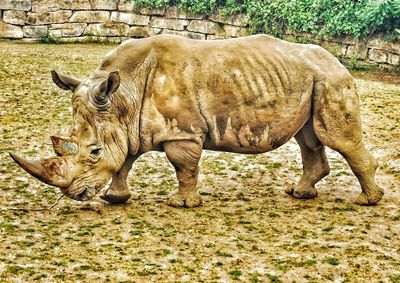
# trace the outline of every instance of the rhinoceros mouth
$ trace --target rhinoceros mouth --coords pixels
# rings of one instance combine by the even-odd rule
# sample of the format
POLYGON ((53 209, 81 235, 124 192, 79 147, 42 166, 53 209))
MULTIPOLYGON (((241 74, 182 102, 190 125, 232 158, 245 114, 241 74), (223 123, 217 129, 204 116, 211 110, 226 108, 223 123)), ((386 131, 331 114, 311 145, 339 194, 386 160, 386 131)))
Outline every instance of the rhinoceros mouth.
POLYGON ((78 193, 73 196, 73 199, 79 201, 87 201, 91 199, 100 191, 102 187, 100 186, 88 187, 90 186, 85 186, 82 191, 78 193))

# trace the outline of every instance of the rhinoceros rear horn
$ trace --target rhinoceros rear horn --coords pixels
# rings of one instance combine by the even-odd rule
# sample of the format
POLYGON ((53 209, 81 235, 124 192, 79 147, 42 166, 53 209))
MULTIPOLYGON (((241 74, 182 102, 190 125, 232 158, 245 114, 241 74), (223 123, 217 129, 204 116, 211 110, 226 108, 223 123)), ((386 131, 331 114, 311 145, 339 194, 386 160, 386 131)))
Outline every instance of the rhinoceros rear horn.
POLYGON ((21 157, 15 154, 11 153, 9 154, 15 162, 19 165, 27 172, 44 183, 61 188, 67 188, 70 184, 67 177, 67 165, 64 159, 60 157, 55 157, 43 159, 35 160, 28 160, 21 157))
POLYGON ((78 86, 81 82, 77 79, 69 76, 57 73, 55 70, 52 70, 51 72, 52 78, 55 84, 61 88, 61 89, 74 91, 78 86))
POLYGON ((119 73, 120 72, 117 71, 109 73, 108 78, 101 82, 99 86, 96 89, 93 95, 93 104, 97 107, 101 109, 105 108, 106 107, 110 104, 110 98, 113 93, 117 90, 120 84, 120 78, 119 73))
POLYGON ((63 156, 74 155, 78 153, 78 146, 76 142, 69 138, 53 136, 50 136, 53 146, 53 148, 55 152, 58 156, 63 156))

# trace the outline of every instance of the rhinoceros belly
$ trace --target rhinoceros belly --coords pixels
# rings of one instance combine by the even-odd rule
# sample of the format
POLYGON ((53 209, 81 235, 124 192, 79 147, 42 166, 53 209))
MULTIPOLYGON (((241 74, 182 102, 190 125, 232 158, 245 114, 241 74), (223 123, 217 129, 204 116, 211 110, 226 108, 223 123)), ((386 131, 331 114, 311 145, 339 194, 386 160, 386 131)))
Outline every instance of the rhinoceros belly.
POLYGON ((301 64, 295 63, 289 64, 281 58, 270 56, 263 56, 262 52, 250 50, 245 58, 224 58, 222 62, 218 62, 218 57, 207 66, 209 71, 205 84, 200 84, 197 94, 202 112, 209 129, 205 144, 205 149, 220 150, 243 153, 254 153, 265 152, 278 147, 286 142, 304 125, 310 114, 313 77, 306 68, 302 69, 301 64))

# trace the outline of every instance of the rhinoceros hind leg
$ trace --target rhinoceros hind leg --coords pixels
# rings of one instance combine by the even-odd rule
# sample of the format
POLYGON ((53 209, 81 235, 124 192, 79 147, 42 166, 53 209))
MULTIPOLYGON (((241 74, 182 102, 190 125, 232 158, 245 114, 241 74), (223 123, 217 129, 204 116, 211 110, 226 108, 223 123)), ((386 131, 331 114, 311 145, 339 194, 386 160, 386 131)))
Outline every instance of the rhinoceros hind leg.
POLYGON ((315 89, 314 110, 313 116, 314 128, 319 140, 325 145, 339 152, 346 160, 360 183, 362 191, 355 202, 360 205, 376 205, 382 198, 385 192, 375 182, 375 174, 377 167, 377 162, 371 154, 366 148, 362 140, 362 133, 360 113, 359 100, 355 90, 355 86, 353 80, 346 77, 329 84, 319 82, 315 89))
POLYGON ((312 121, 308 121, 296 135, 295 138, 300 147, 303 165, 303 174, 298 184, 293 188, 286 189, 285 192, 299 199, 311 199, 317 197, 317 191, 315 187, 315 184, 328 174, 330 170, 323 145, 316 136, 312 125, 312 121))
POLYGON ((113 204, 121 204, 125 203, 130 199, 131 195, 128 188, 126 181, 129 172, 136 157, 128 156, 120 170, 112 176, 112 181, 110 187, 99 197, 106 201, 113 204))
POLYGON ((179 186, 178 191, 173 194, 166 202, 169 205, 175 207, 188 207, 188 208, 200 206, 202 203, 202 199, 196 189, 199 170, 198 164, 201 156, 202 146, 196 142, 190 141, 173 141, 164 143, 164 150, 168 158, 176 170, 177 177, 179 182, 179 186))

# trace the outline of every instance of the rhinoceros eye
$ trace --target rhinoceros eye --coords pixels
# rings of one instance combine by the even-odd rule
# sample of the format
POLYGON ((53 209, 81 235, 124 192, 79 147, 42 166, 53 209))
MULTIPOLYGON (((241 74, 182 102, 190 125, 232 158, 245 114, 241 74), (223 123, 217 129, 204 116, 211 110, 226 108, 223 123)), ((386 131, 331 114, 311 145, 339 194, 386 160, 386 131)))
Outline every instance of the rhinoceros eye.
POLYGON ((101 152, 101 148, 98 148, 91 150, 91 153, 89 153, 93 156, 98 156, 101 152))

